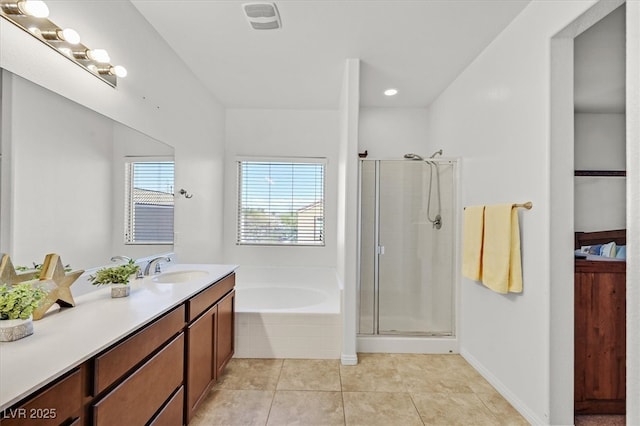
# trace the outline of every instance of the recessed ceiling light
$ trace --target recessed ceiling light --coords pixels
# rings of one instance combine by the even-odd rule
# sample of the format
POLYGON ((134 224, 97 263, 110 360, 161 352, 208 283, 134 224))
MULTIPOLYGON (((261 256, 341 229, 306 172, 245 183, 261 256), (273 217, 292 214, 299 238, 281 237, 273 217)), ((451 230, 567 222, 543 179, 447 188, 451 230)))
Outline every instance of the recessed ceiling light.
POLYGON ((397 94, 398 92, 398 90, 394 88, 389 88, 384 91, 384 94, 387 96, 393 96, 397 94))

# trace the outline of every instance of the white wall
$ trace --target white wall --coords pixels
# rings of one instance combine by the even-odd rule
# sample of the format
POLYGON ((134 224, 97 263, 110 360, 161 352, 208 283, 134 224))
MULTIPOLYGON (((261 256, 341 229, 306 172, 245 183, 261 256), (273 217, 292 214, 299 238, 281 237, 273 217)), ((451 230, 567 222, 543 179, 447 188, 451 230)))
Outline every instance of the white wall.
POLYGON ((426 152, 427 134, 427 108, 369 108, 362 107, 359 112, 359 129, 358 152, 368 151, 368 158, 378 159, 401 158, 407 153, 415 153, 425 157, 429 156, 433 152, 426 152))
POLYGON ((550 43, 551 37, 592 5, 592 1, 569 2, 532 2, 478 57, 432 105, 429 112, 429 145, 443 148, 447 156, 462 157, 461 188, 462 205, 533 201, 533 210, 520 212, 524 292, 516 295, 500 295, 477 283, 464 279, 461 284, 461 352, 531 423, 543 425, 554 421, 550 417, 550 267, 549 263, 550 195, 549 189, 550 43))
MULTIPOLYGON (((621 114, 575 113, 575 135, 574 166, 576 170, 626 170, 625 146, 626 142, 625 115, 621 114)), ((574 226, 576 231, 587 232, 626 228, 626 179, 622 177, 575 177, 575 195, 574 226)))
POLYGON ((356 292, 358 280, 358 192, 358 131, 360 91, 360 61, 356 59, 346 59, 341 92, 339 117, 340 121, 339 158, 337 190, 338 195, 337 214, 337 275, 343 289, 342 305, 343 319, 343 338, 341 362, 346 365, 352 365, 357 363, 356 343, 357 297, 356 292))
POLYGON ((628 249, 632 256, 627 259, 627 379, 627 407, 626 418, 627 424, 640 424, 640 365, 640 286, 636 284, 640 282, 640 229, 640 177, 640 81, 637 77, 640 73, 640 2, 632 1, 626 3, 626 29, 627 33, 626 42, 626 81, 627 147, 627 201, 627 243, 628 249))
POLYGON ((184 187, 195 195, 191 200, 176 199, 175 228, 179 235, 174 249, 182 262, 219 262, 222 258, 222 229, 224 126, 224 111, 219 103, 211 97, 201 84, 130 2, 56 2, 49 4, 52 20, 77 28, 86 45, 107 48, 114 60, 128 68, 129 76, 119 80, 117 90, 110 87, 47 46, 5 20, 0 20, 0 67, 45 87, 80 104, 175 147, 176 171, 176 188, 184 187))
POLYGON ((265 266, 325 266, 336 267, 336 218, 339 128, 338 112, 334 110, 277 110, 231 109, 226 112, 226 131, 225 188, 224 207, 225 211, 224 250, 224 261, 230 263, 265 266), (236 245, 237 207, 237 157, 318 157, 327 159, 325 182, 325 247, 306 246, 302 247, 288 246, 258 246, 236 245))

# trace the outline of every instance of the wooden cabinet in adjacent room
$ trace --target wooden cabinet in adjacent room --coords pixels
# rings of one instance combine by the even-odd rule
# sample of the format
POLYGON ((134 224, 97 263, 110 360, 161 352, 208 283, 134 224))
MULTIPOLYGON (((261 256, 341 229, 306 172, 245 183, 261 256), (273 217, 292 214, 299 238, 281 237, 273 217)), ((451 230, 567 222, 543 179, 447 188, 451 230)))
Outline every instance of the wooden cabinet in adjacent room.
POLYGON ((625 413, 626 341, 626 262, 618 261, 598 261, 576 260, 575 265, 575 398, 575 412, 593 414, 621 414, 625 413))

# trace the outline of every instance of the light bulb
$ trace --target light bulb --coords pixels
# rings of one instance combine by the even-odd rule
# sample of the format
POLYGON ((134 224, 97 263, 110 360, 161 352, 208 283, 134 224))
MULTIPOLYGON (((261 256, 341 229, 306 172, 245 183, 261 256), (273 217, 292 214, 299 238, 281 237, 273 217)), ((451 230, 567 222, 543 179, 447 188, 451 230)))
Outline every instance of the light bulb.
POLYGON ((87 66, 87 70, 88 68, 91 72, 98 73, 98 67, 96 65, 92 64, 91 64, 87 66))
POLYGON ((102 63, 106 63, 110 62, 110 58, 107 51, 103 49, 94 49, 90 50, 86 50, 86 57, 97 62, 102 63))
POLYGON ((71 44, 78 44, 80 41, 80 37, 78 33, 74 30, 69 28, 63 29, 56 28, 58 29, 46 30, 38 30, 40 35, 47 40, 56 42, 59 41, 65 41, 71 44))
POLYGON ((71 44, 76 44, 80 43, 80 37, 78 33, 74 30, 70 28, 65 28, 65 29, 57 31, 58 38, 71 44))
POLYGON ((125 67, 124 67, 120 65, 115 65, 117 66, 111 67, 111 73, 116 75, 117 77, 122 78, 126 77, 128 73, 125 67))
POLYGON ((58 49, 60 52, 67 56, 72 57, 73 53, 71 49, 66 47, 62 47, 58 49))
POLYGON ((49 10, 47 6, 43 1, 35 0, 20 0, 17 4, 19 10, 22 14, 32 16, 38 18, 45 18, 49 16, 49 10))
POLYGON ((384 91, 384 94, 387 96, 393 96, 397 94, 398 92, 398 90, 394 88, 389 88, 384 91))

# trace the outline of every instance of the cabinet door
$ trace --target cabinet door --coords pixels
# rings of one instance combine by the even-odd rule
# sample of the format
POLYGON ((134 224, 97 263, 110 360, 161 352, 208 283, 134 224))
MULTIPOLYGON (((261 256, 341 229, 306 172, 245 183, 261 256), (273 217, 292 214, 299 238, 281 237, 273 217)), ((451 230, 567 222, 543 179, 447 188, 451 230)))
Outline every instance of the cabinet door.
POLYGON ((221 375, 225 366, 234 354, 234 325, 235 303, 235 290, 227 294, 223 299, 218 302, 218 325, 216 365, 217 372, 216 377, 221 375))
POLYGON ((188 327, 187 342, 187 387, 186 391, 187 409, 187 424, 192 417, 196 409, 216 378, 216 370, 215 366, 216 354, 215 347, 217 324, 217 305, 214 305, 203 314, 188 327))
POLYGON ((181 333, 123 381, 119 385, 93 405, 94 421, 94 426, 131 425, 139 425, 146 424, 183 383, 184 347, 184 334, 181 333))
POLYGON ((57 425, 68 424, 81 417, 82 395, 81 370, 77 369, 65 378, 60 380, 50 387, 35 396, 19 407, 4 410, 1 422, 2 426, 43 425, 57 425))
POLYGON ((586 272, 576 271, 575 279, 575 411, 580 413, 613 414, 625 412, 625 354, 626 350, 625 317, 625 274, 623 268, 622 271, 586 272))

